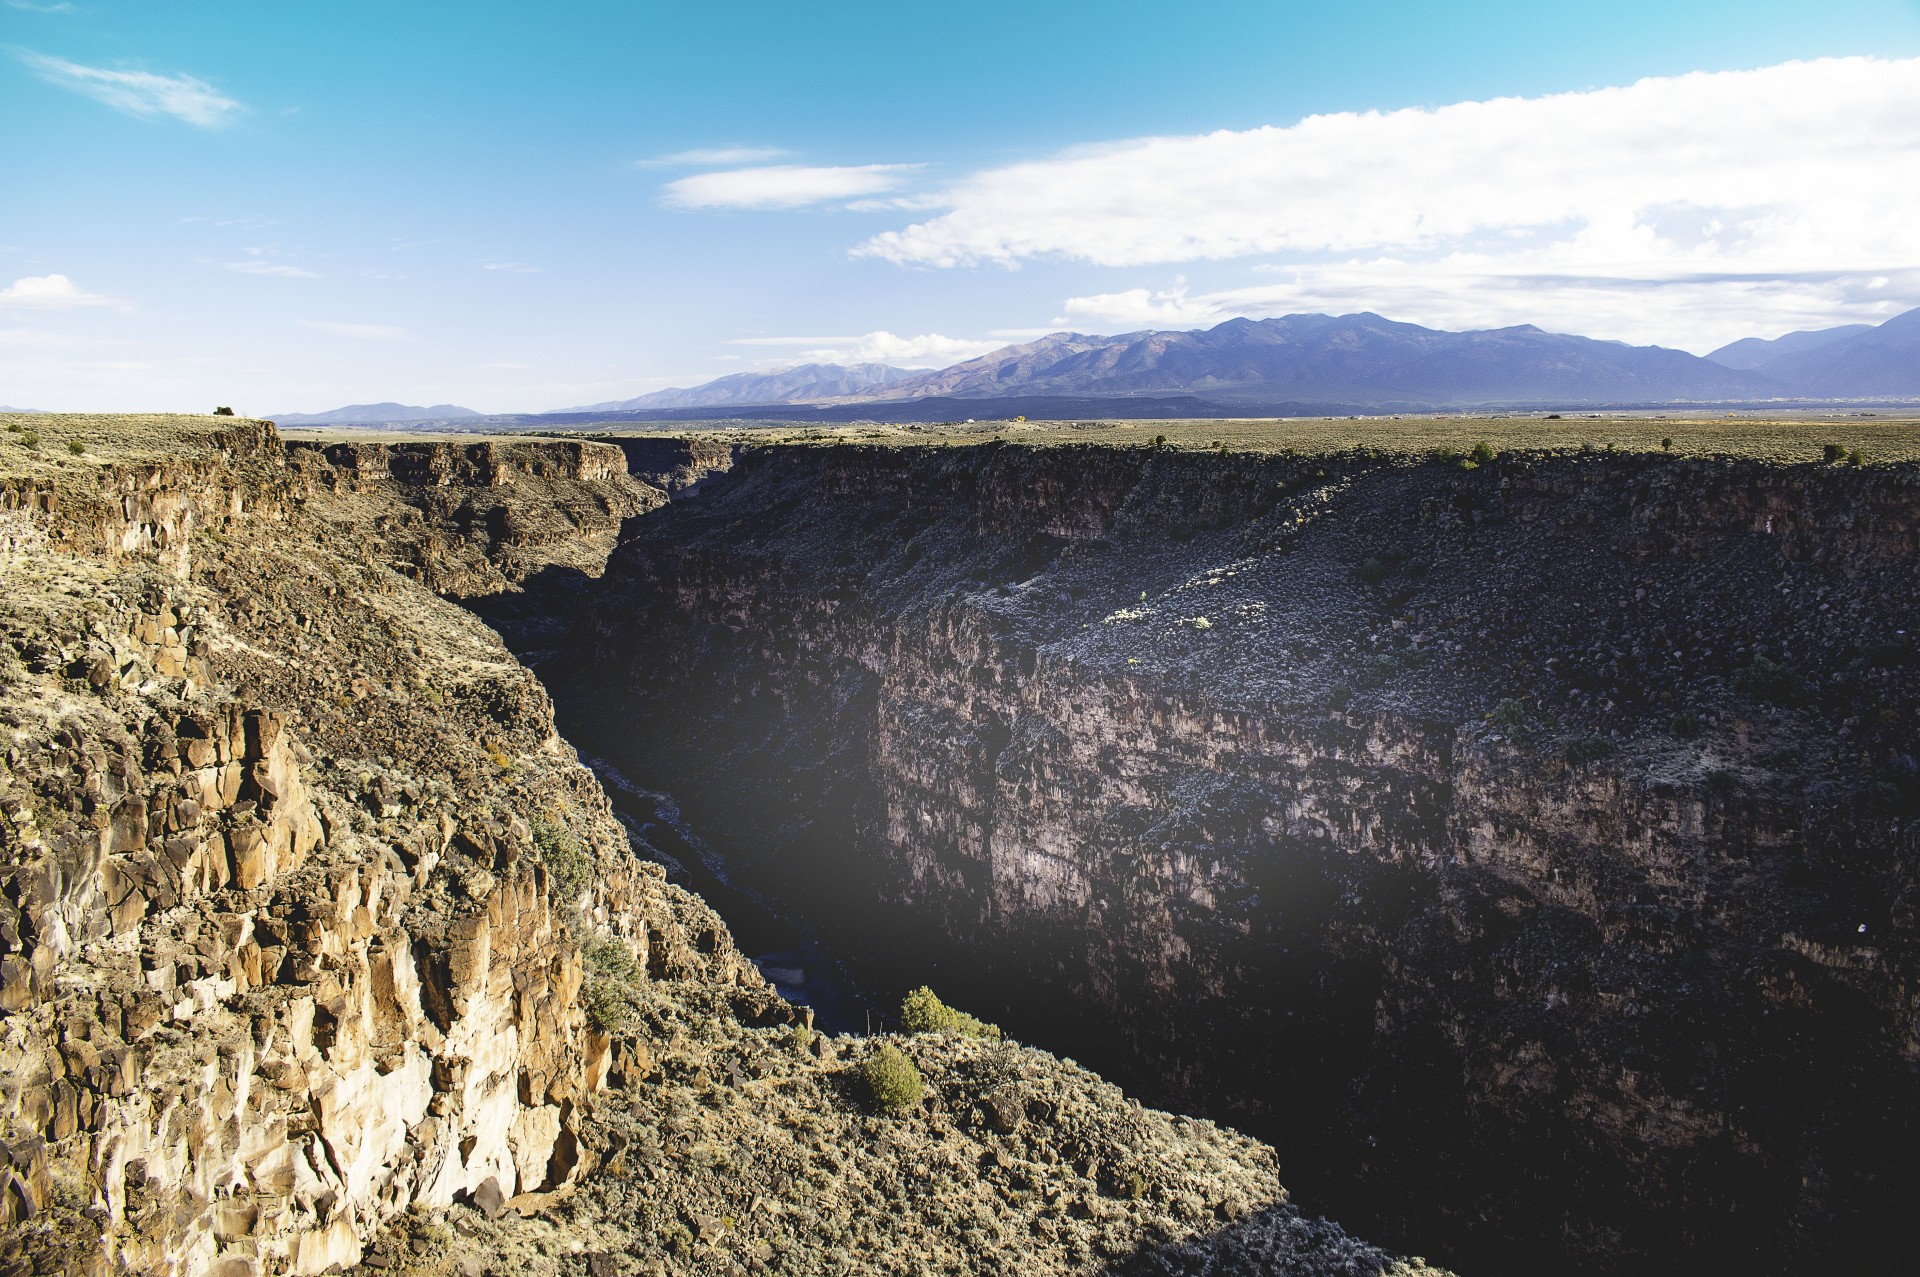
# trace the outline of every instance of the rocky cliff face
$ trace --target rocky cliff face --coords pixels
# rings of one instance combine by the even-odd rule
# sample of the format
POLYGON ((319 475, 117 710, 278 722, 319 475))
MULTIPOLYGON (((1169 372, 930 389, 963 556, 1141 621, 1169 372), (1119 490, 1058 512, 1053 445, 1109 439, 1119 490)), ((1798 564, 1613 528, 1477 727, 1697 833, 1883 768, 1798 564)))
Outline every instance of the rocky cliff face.
MULTIPOLYGON (((785 1014, 709 913, 632 858, 597 786, 553 734, 545 694, 481 626, 392 574, 364 542, 340 543, 313 508, 316 492, 353 489, 367 456, 345 455, 346 473, 283 454, 269 427, 240 422, 173 461, 72 465, 9 485, 5 902, 0 908, 0 1119, 13 1172, 3 1208, 10 1223, 43 1222, 33 1272, 69 1267, 131 1272, 319 1272, 360 1259, 364 1238, 406 1208, 553 1190, 582 1171, 581 1108, 605 1083, 615 1044, 587 1016, 575 909, 651 969, 739 988, 747 1014, 785 1014), (536 830, 563 831, 577 863, 556 869, 536 830)), ((571 447, 549 477, 605 487, 625 474, 618 452, 571 447)), ((454 459, 490 486, 529 471, 491 449, 454 459)), ((446 452, 388 455, 444 489, 446 452)))
POLYGON ((1155 1098, 1273 1136, 1311 1202, 1482 1269, 1810 1271, 1840 1255, 1886 1253, 1901 1187, 1916 1179, 1917 772, 1913 575, 1920 548, 1920 476, 1904 465, 1850 469, 1608 454, 1502 457, 1481 464, 1362 455, 1249 457, 1140 448, 754 449, 688 499, 637 522, 598 587, 569 660, 548 665, 569 731, 679 800, 748 881, 874 955, 870 976, 937 982, 1038 1040, 1074 1051, 1155 1098))
MULTIPOLYGON (((374 1270, 438 1274, 808 1270, 851 1254, 859 1271, 894 1270, 885 1237, 904 1235, 951 1267, 1067 1272, 1110 1261, 1149 1271, 1422 1272, 1291 1209, 1269 1151, 1246 1138, 1138 1109, 1097 1078, 1035 1052, 909 1040, 932 1094, 896 1121, 870 1116, 857 1077, 873 1044, 812 1034, 736 949, 718 917, 633 854, 600 786, 556 733, 546 691, 473 616, 424 588, 500 590, 529 577, 595 573, 620 517, 661 498, 629 477, 621 450, 591 443, 285 449, 268 423, 40 417, 0 441, 0 686, 0 1273, 247 1274, 374 1270)), ((686 487, 731 453, 657 457, 663 488, 686 487)))
POLYGON ((555 567, 597 577, 624 519, 664 503, 664 490, 629 474, 622 454, 606 445, 574 440, 391 443, 293 441, 288 456, 308 486, 326 494, 330 516, 355 536, 374 534, 379 555, 439 594, 487 595, 516 586, 538 571, 555 567))

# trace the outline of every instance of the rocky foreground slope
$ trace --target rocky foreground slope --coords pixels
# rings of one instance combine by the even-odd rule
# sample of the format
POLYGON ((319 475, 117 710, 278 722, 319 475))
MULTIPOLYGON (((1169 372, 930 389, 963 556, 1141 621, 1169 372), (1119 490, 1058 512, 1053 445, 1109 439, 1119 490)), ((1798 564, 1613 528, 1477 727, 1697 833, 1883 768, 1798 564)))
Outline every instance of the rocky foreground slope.
POLYGON ((1150 1098, 1262 1132, 1289 1154, 1288 1177, 1319 1208, 1481 1271, 1815 1272, 1900 1251, 1904 1205, 1920 1175, 1920 764, 1920 473, 1910 464, 1833 465, 1810 437, 1795 463, 1605 450, 1443 456, 1416 451, 1254 455, 1145 446, 787 446, 748 450, 693 497, 634 524, 549 675, 569 730, 646 783, 670 790, 744 881, 801 908, 884 981, 933 978, 974 1008, 1087 1059, 1150 1098))
POLYGON ((903 1117, 878 1116, 858 1078, 873 1041, 814 1035, 776 995, 706 906, 636 858, 599 785, 555 732, 547 693, 489 629, 433 591, 499 590, 531 575, 594 574, 623 517, 658 507, 704 463, 683 447, 641 483, 615 448, 567 441, 286 447, 269 423, 183 418, 69 418, 34 415, 0 436, 0 1274, 482 1273, 1099 1271, 1368 1273, 1420 1271, 1288 1206, 1271 1149, 1209 1124, 1145 1110, 1081 1068, 1025 1048, 932 1035, 903 1040, 930 1093, 903 1117))

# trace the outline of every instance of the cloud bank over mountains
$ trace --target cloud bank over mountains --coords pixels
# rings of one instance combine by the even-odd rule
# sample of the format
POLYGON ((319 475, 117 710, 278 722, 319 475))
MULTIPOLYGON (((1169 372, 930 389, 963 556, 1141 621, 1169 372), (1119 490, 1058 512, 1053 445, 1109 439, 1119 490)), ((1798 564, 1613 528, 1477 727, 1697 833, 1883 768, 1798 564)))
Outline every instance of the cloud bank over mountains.
MULTIPOLYGON (((1192 293, 1179 278, 1065 299, 1059 322, 1159 325, 1316 310, 1378 309, 1448 325, 1536 322, 1703 349, 1753 330, 1830 324, 1838 313, 1889 315, 1920 301, 1920 220, 1910 215, 1911 186, 1920 168, 1920 61, 1855 57, 1641 80, 1629 86, 1419 109, 1315 115, 1291 125, 1116 142, 980 172, 915 198, 945 212, 865 239, 853 253, 919 268, 948 268, 1061 260, 1129 270, 1256 258, 1248 284, 1192 293)), ((796 207, 906 187, 913 165, 821 169, 775 166, 699 174, 669 185, 668 199, 682 207, 796 207)))

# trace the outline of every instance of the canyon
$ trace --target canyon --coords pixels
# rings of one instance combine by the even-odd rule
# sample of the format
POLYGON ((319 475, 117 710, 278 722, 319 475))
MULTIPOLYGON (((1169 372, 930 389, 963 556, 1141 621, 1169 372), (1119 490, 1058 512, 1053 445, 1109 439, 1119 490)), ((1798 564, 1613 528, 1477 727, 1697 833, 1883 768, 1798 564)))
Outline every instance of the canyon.
POLYGON ((1144 1098, 1272 1139, 1302 1200, 1375 1237, 1477 1272, 1808 1272, 1898 1252, 1899 1203, 1916 1179, 1916 695, 1912 584, 1920 537, 1920 474, 1910 462, 1832 465, 1809 435, 1796 462, 1648 448, 1235 449, 1154 444, 801 441, 710 450, 672 503, 629 523, 600 580, 549 572, 489 617, 540 669, 570 740, 676 800, 743 885, 805 918, 879 990, 925 981, 1022 1038, 1074 1053, 1144 1098))
POLYGON ((723 919, 639 852, 608 793, 561 734, 544 684, 458 599, 511 601, 515 631, 565 646, 620 534, 692 496, 737 455, 734 445, 697 440, 294 441, 245 418, 39 416, 6 419, 0 441, 0 706, 0 1273, 247 1275, 271 1273, 568 1274, 795 1272, 1437 1273, 1424 1262, 1371 1247, 1290 1202, 1273 1148, 1202 1118, 1153 1110, 1075 1062, 993 1035, 819 1033, 739 949, 723 919), (904 1058, 924 1082, 918 1100, 883 1106, 871 1066, 904 1058))

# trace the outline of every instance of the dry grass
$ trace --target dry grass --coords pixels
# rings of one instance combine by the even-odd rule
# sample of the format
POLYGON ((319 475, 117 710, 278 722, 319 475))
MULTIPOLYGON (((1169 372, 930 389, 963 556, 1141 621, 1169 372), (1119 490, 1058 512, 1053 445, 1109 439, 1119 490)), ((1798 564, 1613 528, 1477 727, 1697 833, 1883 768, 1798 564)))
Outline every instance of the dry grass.
MULTIPOLYGON (((1788 464, 1820 461, 1826 443, 1859 451, 1867 464, 1920 461, 1920 409, 1882 412, 1788 412, 1757 414, 1563 414, 1426 415, 1397 417, 1043 422, 989 421, 945 424, 722 427, 696 423, 670 428, 542 432, 561 435, 703 438, 766 444, 827 445, 854 443, 902 446, 953 446, 998 441, 1035 445, 1151 446, 1163 435, 1168 447, 1190 450, 1327 453, 1366 449, 1413 456, 1445 449, 1464 454, 1483 440, 1499 451, 1661 451, 1666 440, 1677 455, 1739 457, 1788 464)), ((181 415, 0 414, 0 469, 15 473, 116 460, 158 459, 239 419, 181 415), (37 450, 23 447, 24 431, 38 434, 37 450), (80 441, 85 454, 71 456, 67 441, 80 441)), ((533 433, 462 433, 295 427, 284 432, 290 438, 375 442, 504 441, 533 433)))
POLYGON ((1148 446, 1164 435, 1167 447, 1206 450, 1224 445, 1228 451, 1329 453, 1364 448, 1410 456, 1446 449, 1465 454, 1483 440, 1499 451, 1662 450, 1665 440, 1677 455, 1737 457, 1787 463, 1820 462, 1825 443, 1860 450, 1866 463, 1920 460, 1920 411, 1897 414, 1637 415, 1489 415, 1274 419, 1059 422, 985 422, 941 425, 768 428, 751 431, 754 441, 803 444, 864 443, 947 446, 996 440, 1036 445, 1090 443, 1114 446, 1148 446))

